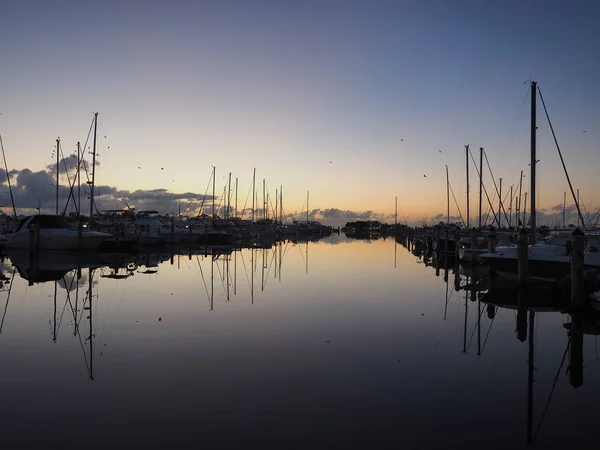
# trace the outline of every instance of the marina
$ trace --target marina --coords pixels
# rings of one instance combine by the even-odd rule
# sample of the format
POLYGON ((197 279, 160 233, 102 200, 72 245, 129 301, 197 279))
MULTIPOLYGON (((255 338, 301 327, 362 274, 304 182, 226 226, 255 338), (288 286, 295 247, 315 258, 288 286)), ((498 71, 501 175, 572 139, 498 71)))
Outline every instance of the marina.
POLYGON ((2 7, 2 80, 0 92, 0 449, 29 449, 392 450, 597 449, 600 393, 600 200, 598 179, 600 34, 598 2, 397 0, 284 2, 275 0, 47 2, 31 0, 2 7))

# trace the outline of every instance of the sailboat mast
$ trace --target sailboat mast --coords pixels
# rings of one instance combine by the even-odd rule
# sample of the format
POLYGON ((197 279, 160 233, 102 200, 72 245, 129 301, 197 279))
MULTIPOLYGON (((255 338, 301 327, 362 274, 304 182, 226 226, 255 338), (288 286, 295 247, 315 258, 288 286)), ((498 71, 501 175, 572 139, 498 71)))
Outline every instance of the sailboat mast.
POLYGON ((469 145, 465 145, 466 165, 466 213, 467 221, 466 225, 468 230, 470 227, 470 195, 469 172, 469 145))
POLYGON ((531 171, 530 190, 530 204, 531 212, 530 216, 532 233, 531 234, 531 243, 536 243, 536 193, 535 189, 536 177, 536 105, 536 89, 537 83, 532 80, 531 87, 531 160, 530 167, 531 171))
POLYGON ((446 164, 445 168, 446 168, 447 188, 447 225, 449 225, 450 219, 450 189, 449 180, 448 167, 446 164))
POLYGON ((522 189, 523 171, 521 170, 519 186, 519 193, 517 209, 517 226, 520 226, 519 225, 520 220, 523 227, 525 222, 521 221, 522 208, 521 210, 522 189))
POLYGON ((275 199, 275 203, 274 218, 275 223, 277 220, 278 202, 278 191, 276 188, 275 199))
POLYGON ((254 223, 255 219, 255 181, 256 169, 255 167, 253 172, 252 189, 252 223, 254 223))
POLYGON ((266 213, 266 194, 265 196, 266 189, 266 182, 264 178, 263 181, 263 192, 262 196, 263 204, 263 219, 265 219, 267 218, 266 213))
POLYGON ((509 215, 509 228, 513 227, 512 226, 512 222, 513 206, 513 185, 511 185, 510 190, 510 196, 509 215))
POLYGON ((483 147, 480 147, 480 153, 479 176, 479 213, 478 226, 480 230, 482 226, 482 194, 483 188, 482 177, 483 173, 482 169, 483 165, 483 147))
POLYGON ((236 177, 235 182, 235 217, 238 217, 238 177, 236 177))
POLYGON ((215 175, 216 169, 216 168, 217 167, 213 166, 213 172, 212 177, 213 181, 212 186, 212 218, 215 219, 215 195, 216 179, 215 175))
POLYGON ((562 222, 562 226, 564 229, 565 225, 566 207, 566 191, 564 191, 563 202, 562 222))
POLYGON ((97 119, 98 113, 94 113, 94 123, 93 144, 92 167, 91 185, 90 204, 90 208, 89 227, 91 230, 93 213, 94 202, 95 180, 95 166, 96 152, 97 130, 97 119))
POLYGON ((284 222, 283 221, 283 210, 282 193, 282 185, 280 185, 280 207, 279 205, 280 211, 280 223, 284 222))
POLYGON ((309 218, 309 191, 307 191, 307 205, 306 220, 308 224, 309 218))
POLYGON ((56 210, 55 214, 58 215, 59 213, 59 167, 60 145, 60 138, 57 138, 56 141, 56 210))
MULTIPOLYGON (((577 205, 581 204, 580 203, 579 189, 577 189, 577 205)), ((578 214, 578 220, 577 225, 579 228, 580 224, 580 217, 578 214)))
POLYGON ((498 219, 498 228, 501 228, 502 216, 501 214, 503 205, 502 204, 502 178, 499 178, 499 200, 498 219))
POLYGON ((78 195, 78 208, 79 214, 78 223, 80 223, 81 219, 81 215, 82 211, 81 206, 81 185, 80 181, 81 153, 80 142, 77 142, 77 173, 78 195))
POLYGON ((228 180, 227 197, 227 218, 231 217, 230 216, 231 200, 231 172, 229 172, 228 180))
POLYGON ((395 223, 394 221, 395 228, 395 232, 397 228, 397 195, 395 198, 395 223))

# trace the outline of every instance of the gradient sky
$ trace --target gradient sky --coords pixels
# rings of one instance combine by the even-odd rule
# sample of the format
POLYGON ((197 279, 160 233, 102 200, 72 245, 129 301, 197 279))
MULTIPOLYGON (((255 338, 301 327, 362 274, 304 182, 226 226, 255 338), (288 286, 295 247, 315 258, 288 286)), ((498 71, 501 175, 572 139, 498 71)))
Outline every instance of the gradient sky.
MULTIPOLYGON (((55 139, 60 136, 65 155, 86 139, 94 111, 99 113, 100 125, 98 183, 129 190, 163 188, 173 192, 205 192, 213 164, 217 169, 217 192, 222 191, 228 172, 239 178, 241 203, 249 190, 254 166, 259 180, 266 179, 271 193, 283 184, 285 211, 301 210, 310 189, 312 207, 393 214, 395 196, 409 222, 446 212, 445 165, 449 165, 451 185, 464 213, 465 189, 464 144, 486 148, 495 177, 504 177, 504 187, 518 182, 520 169, 529 172, 529 79, 538 80, 571 176, 587 207, 596 210, 600 202, 596 157, 600 118, 598 75, 600 66, 600 3, 593 1, 373 1, 101 1, 4 1, 0 8, 0 128, 10 169, 42 170, 51 163, 55 139)), ((567 183, 539 101, 539 209, 560 205, 567 183)), ((472 167, 472 190, 478 184, 472 167)))

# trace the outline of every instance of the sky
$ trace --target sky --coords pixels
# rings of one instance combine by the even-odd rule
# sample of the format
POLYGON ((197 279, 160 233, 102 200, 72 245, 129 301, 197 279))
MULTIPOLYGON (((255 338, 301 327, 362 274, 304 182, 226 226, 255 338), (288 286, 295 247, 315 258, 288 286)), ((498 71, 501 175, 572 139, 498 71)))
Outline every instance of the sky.
MULTIPOLYGON (((597 80, 600 63, 600 4, 594 1, 510 0, 500 2, 427 0, 418 1, 257 1, 67 1, 5 0, 0 7, 0 130, 13 186, 19 193, 20 208, 54 209, 53 183, 56 139, 60 139, 65 158, 88 139, 94 112, 98 112, 96 190, 101 208, 120 209, 126 205, 169 212, 192 208, 209 187, 213 165, 216 171, 216 195, 221 198, 230 172, 238 182, 239 209, 250 207, 252 175, 255 168, 260 204, 263 178, 273 204, 276 190, 283 186, 284 212, 293 216, 307 210, 305 193, 310 192, 309 209, 326 223, 370 217, 393 221, 397 196, 399 221, 414 223, 438 220, 447 213, 446 164, 451 188, 451 216, 466 215, 466 144, 477 161, 480 147, 484 147, 495 179, 503 178, 503 197, 512 184, 516 192, 523 169, 523 192, 529 191, 530 133, 530 80, 538 81, 573 185, 591 215, 600 208, 596 157, 600 118, 600 89, 597 80)), ((538 96, 537 201, 540 212, 555 221, 569 187, 538 96)), ((471 219, 478 206, 476 167, 470 164, 471 219)), ((491 172, 485 168, 483 178, 491 198, 494 191, 491 172)), ((0 192, 2 205, 10 205, 6 182, 0 192)), ((69 181, 62 175, 60 184, 66 187, 69 181)))

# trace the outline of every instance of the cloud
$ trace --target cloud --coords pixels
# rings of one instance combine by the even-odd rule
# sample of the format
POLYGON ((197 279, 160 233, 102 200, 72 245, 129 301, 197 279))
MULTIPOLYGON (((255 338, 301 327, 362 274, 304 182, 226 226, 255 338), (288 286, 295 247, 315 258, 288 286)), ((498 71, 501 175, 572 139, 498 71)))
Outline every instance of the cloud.
POLYGON ((361 220, 366 220, 370 219, 374 215, 372 211, 357 212, 350 210, 343 210, 336 208, 329 208, 327 209, 320 210, 320 216, 325 219, 340 219, 338 218, 361 220))
MULTIPOLYGON (((192 192, 174 193, 165 189, 137 190, 133 191, 121 190, 115 187, 106 185, 97 185, 94 192, 96 209, 100 210, 109 209, 126 209, 128 205, 138 210, 156 210, 163 213, 175 213, 179 211, 180 205, 182 210, 194 215, 199 212, 202 206, 205 212, 210 213, 212 208, 212 196, 192 192)), ((28 214, 33 212, 39 207, 42 212, 54 212, 56 207, 56 179, 52 171, 57 165, 51 165, 45 170, 34 172, 29 169, 13 170, 9 171, 13 196, 18 213, 28 214)), ((77 185, 72 192, 65 175, 58 188, 58 198, 59 212, 64 211, 68 201, 67 213, 76 210, 74 200, 79 198, 77 185)), ((0 206, 11 207, 8 191, 8 183, 5 170, 0 169, 0 175, 2 182, 2 194, 0 206)), ((89 212, 89 198, 91 194, 90 185, 81 184, 81 209, 84 214, 89 212)), ((76 158, 72 160, 64 159, 76 163, 76 158)), ((83 184, 85 177, 81 176, 83 184)), ((71 175, 71 184, 74 179, 71 175)))

